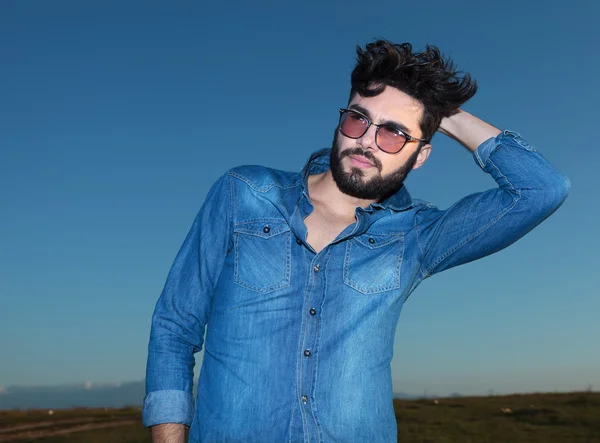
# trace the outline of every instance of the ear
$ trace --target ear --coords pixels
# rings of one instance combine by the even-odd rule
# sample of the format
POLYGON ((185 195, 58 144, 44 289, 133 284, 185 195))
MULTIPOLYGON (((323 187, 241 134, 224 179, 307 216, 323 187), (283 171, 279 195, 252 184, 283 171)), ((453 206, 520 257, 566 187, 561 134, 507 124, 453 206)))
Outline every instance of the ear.
POLYGON ((417 159, 412 169, 417 169, 419 168, 425 163, 429 156, 431 152, 432 146, 431 144, 427 144, 423 146, 422 146, 417 156, 417 159))

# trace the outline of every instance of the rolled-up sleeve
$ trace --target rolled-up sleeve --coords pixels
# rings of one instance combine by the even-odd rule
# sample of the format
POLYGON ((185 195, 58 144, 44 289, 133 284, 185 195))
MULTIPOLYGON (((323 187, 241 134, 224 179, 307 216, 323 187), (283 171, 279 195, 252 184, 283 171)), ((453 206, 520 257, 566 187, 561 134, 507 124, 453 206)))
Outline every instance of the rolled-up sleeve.
POLYGON ((191 424, 194 414, 194 401, 192 395, 193 382, 194 354, 201 350, 213 292, 221 272, 231 239, 231 199, 228 173, 212 186, 187 236, 174 261, 154 311, 150 336, 146 374, 146 394, 143 407, 143 426, 150 426, 165 423, 191 424))

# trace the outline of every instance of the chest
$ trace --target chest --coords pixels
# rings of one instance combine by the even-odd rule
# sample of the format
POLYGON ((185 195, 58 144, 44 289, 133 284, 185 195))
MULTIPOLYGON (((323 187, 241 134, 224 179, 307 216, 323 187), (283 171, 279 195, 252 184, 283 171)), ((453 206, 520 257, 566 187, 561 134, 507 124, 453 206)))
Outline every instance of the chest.
POLYGON ((336 239, 341 232, 354 221, 350 219, 337 218, 317 210, 315 210, 304 220, 307 230, 307 241, 317 253, 319 252, 336 239))

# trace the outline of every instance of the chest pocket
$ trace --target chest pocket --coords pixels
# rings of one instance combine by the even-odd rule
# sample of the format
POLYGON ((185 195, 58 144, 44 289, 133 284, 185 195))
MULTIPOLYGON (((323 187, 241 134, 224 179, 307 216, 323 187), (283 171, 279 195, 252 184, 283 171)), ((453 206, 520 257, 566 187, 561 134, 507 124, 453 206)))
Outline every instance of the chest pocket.
POLYGON ((400 288, 400 271, 403 257, 404 239, 402 234, 391 234, 381 235, 368 233, 353 238, 348 241, 344 261, 343 280, 346 285, 364 294, 373 294, 400 288))
POLYGON ((264 219, 259 221, 243 222, 236 224, 234 231, 235 260, 234 279, 235 283, 245 288, 261 293, 267 293, 290 286, 291 235, 289 226, 284 220, 276 219, 264 219))

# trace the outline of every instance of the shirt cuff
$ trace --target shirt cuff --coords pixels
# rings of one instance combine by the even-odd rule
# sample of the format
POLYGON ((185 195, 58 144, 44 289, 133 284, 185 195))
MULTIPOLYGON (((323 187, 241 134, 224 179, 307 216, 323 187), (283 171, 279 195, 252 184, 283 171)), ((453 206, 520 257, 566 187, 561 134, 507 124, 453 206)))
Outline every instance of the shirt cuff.
POLYGON ((144 427, 148 427, 165 423, 174 423, 183 424, 189 427, 193 419, 195 410, 193 397, 189 392, 177 390, 161 390, 149 393, 144 400, 142 415, 142 423, 144 427))
POLYGON ((476 162, 484 171, 487 160, 494 151, 503 144, 510 143, 515 144, 519 147, 531 151, 535 150, 522 138, 518 132, 508 130, 504 130, 495 137, 492 137, 482 143, 473 154, 476 162))

